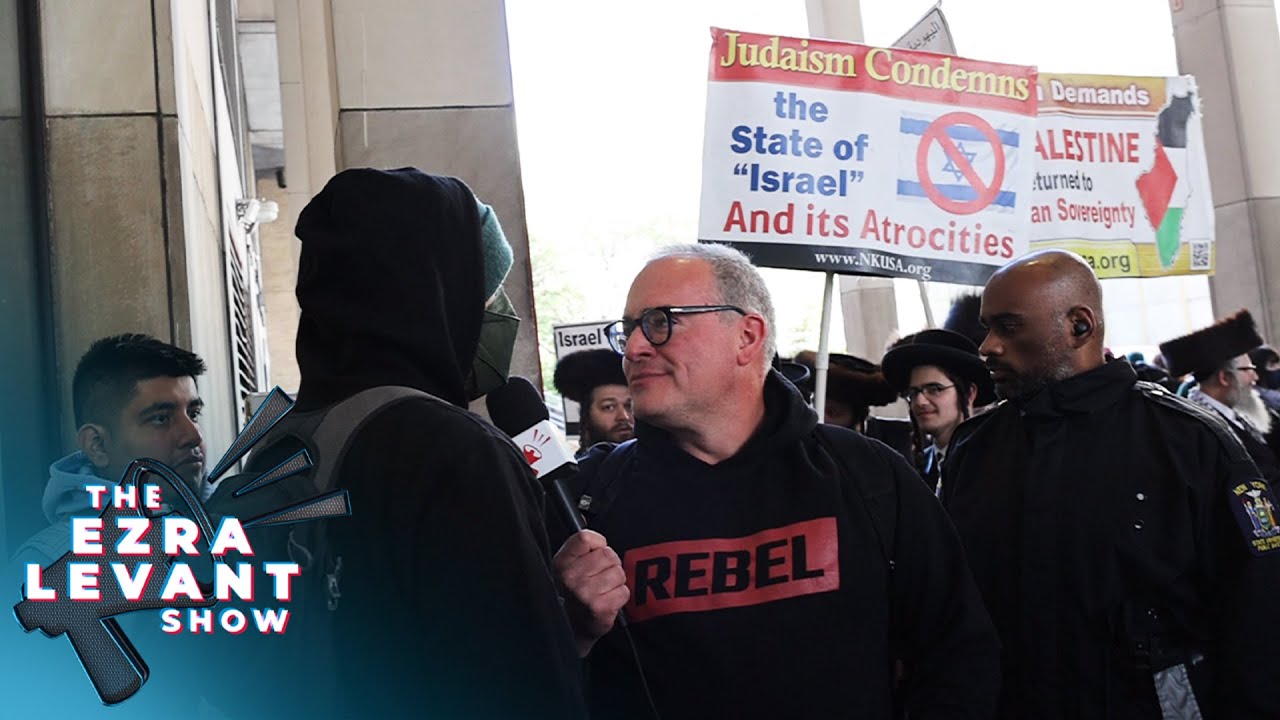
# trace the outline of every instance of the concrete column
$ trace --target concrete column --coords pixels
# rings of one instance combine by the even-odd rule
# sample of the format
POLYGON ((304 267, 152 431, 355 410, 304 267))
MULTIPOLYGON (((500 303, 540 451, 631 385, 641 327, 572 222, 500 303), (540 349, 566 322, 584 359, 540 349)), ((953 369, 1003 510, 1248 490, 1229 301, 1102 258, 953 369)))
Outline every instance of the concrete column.
POLYGON ((230 445, 242 422, 240 391, 236 386, 236 350, 233 342, 228 282, 229 252, 243 253, 244 232, 235 219, 235 201, 247 195, 236 159, 235 139, 231 137, 228 105, 212 45, 211 3, 206 0, 156 0, 159 33, 157 47, 173 56, 165 64, 171 73, 176 118, 166 120, 166 178, 164 196, 171 225, 169 247, 182 249, 182 265, 174 264, 171 270, 175 342, 203 357, 209 370, 199 383, 206 406, 201 425, 210 451, 216 457, 230 445), (162 20, 164 12, 172 17, 167 23, 162 20))
POLYGON ((1242 307, 1250 308, 1269 342, 1280 341, 1280 193, 1280 139, 1273 127, 1280 103, 1273 89, 1275 72, 1280 66, 1280 42, 1273 0, 1171 0, 1172 17, 1180 72, 1196 76, 1202 97, 1209 169, 1216 214, 1216 272, 1210 283, 1215 315, 1222 316, 1242 307))
MULTIPOLYGON (((289 210, 289 216, 282 215, 280 222, 287 222, 291 234, 298 216, 307 203, 339 169, 337 86, 331 7, 329 2, 321 0, 276 0, 275 11, 285 148, 285 176, 289 210)), ((295 259, 301 245, 295 239, 295 259)))
MULTIPOLYGON (((305 204, 337 170, 353 167, 389 168, 415 166, 429 172, 460 177, 486 202, 494 207, 515 253, 515 264, 505 286, 522 321, 511 372, 539 382, 540 376, 523 195, 516 138, 504 1, 480 0, 471 3, 425 2, 418 0, 276 0, 275 8, 279 48, 290 230, 305 204)), ((277 371, 289 363, 273 350, 272 362, 277 371)))
POLYGON ((168 39, 168 3, 145 0, 43 0, 39 4, 48 149, 47 170, 56 352, 63 397, 64 441, 73 437, 70 385, 76 362, 92 341, 100 336, 129 331, 149 333, 165 340, 180 340, 169 300, 179 276, 173 266, 183 264, 181 243, 174 243, 166 205, 166 123, 176 123, 171 57, 157 59, 158 35, 168 39))
POLYGON ((56 395, 49 386, 53 371, 46 350, 44 306, 47 293, 40 280, 42 262, 38 254, 40 232, 33 193, 37 192, 31 173, 36 151, 26 131, 39 109, 24 106, 22 53, 27 40, 17 3, 0 3, 0 348, 0 471, 0 557, 8 558, 12 550, 46 522, 40 510, 40 500, 50 458, 56 451, 51 434, 59 408, 51 407, 56 395))
POLYGON ((471 3, 421 2, 417 0, 332 0, 334 45, 338 80, 340 154, 344 167, 398 167, 412 164, 426 171, 460 177, 496 211, 514 251, 515 263, 505 286, 522 320, 511 373, 525 376, 541 384, 523 192, 516 135, 505 7, 503 0, 477 0, 471 3))
MULTIPOLYGON (((210 366, 200 388, 206 402, 205 434, 214 452, 229 445, 236 429, 223 246, 225 207, 235 201, 219 191, 219 148, 214 139, 220 121, 215 109, 208 3, 187 0, 64 0, 42 0, 39 4, 48 153, 46 161, 57 372, 63 396, 64 446, 71 447, 74 433, 70 386, 76 362, 94 339, 123 332, 144 332, 198 352, 210 366)), ((233 146, 221 150, 234 158, 233 146)))

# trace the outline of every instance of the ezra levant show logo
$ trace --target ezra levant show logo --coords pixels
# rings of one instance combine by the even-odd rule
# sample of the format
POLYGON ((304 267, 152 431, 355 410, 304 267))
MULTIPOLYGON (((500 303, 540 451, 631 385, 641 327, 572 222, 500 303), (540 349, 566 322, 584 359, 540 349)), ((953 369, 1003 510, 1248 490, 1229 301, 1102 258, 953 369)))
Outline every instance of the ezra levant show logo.
MULTIPOLYGON (((50 638, 66 635, 102 701, 110 706, 131 698, 148 681, 149 669, 115 618, 126 613, 160 609, 161 630, 168 634, 244 633, 251 625, 261 634, 285 633, 291 612, 285 607, 213 610, 217 602, 255 602, 255 584, 270 585, 269 596, 283 604, 293 599, 293 581, 305 570, 296 563, 264 558, 257 568, 247 530, 350 515, 351 509, 346 490, 334 490, 310 497, 316 485, 306 485, 307 491, 281 494, 286 500, 263 507, 267 493, 251 494, 313 467, 312 459, 304 448, 267 472, 234 474, 222 481, 208 508, 171 468, 155 460, 139 459, 130 464, 118 485, 97 484, 85 487, 99 516, 71 520, 71 550, 46 567, 34 562, 26 566, 22 601, 14 606, 15 615, 27 633, 39 629, 50 638), (239 520, 246 510, 254 513, 249 520, 239 520)), ((288 395, 276 387, 211 472, 208 479, 214 483, 252 449, 294 406, 288 395)))

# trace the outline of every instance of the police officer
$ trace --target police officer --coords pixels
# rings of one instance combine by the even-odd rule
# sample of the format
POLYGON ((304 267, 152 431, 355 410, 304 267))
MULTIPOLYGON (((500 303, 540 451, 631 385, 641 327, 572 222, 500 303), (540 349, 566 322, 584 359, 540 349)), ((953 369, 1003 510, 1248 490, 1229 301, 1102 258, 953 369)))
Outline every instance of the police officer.
POLYGON ((1275 599, 1280 591, 1280 528, 1275 527, 1276 499, 1245 451, 1219 418, 1155 385, 1139 382, 1127 361, 1104 362, 1101 287, 1089 266, 1075 254, 1052 250, 1020 258, 993 274, 982 295, 982 320, 990 330, 981 348, 1003 404, 959 426, 943 471, 944 497, 1004 646, 1004 680, 998 718, 1280 718, 1280 624, 1275 621, 1275 599))

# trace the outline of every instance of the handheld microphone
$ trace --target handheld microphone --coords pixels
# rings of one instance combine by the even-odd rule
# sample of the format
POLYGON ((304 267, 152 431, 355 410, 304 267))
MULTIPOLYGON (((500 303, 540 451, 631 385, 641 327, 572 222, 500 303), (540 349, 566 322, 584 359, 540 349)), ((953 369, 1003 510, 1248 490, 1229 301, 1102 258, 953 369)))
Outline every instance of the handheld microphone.
MULTIPOLYGON (((562 520, 577 532, 587 529, 575 506, 563 482, 577 474, 578 464, 550 422, 549 414, 538 392, 528 380, 515 375, 503 386, 487 395, 486 405, 494 425, 511 437, 552 499, 562 520)), ((624 633, 631 650, 649 707, 655 720, 661 720, 623 610, 618 611, 616 622, 624 633)))
POLYGON ((506 384, 487 395, 486 404, 494 425, 511 437, 551 498, 562 520, 576 532, 586 528, 563 482, 578 473, 578 467, 573 455, 567 447, 550 421, 548 411, 536 389, 526 378, 516 376, 509 379, 506 384))

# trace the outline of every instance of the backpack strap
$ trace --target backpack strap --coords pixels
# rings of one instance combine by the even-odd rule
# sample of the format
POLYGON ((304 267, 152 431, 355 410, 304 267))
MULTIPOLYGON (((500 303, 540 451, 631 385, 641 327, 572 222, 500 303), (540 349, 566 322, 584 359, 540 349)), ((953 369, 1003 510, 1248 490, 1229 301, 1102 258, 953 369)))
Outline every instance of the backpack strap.
MULTIPOLYGON (((288 418, 279 425, 281 436, 270 438, 273 442, 287 435, 299 438, 316 458, 316 465, 310 477, 313 486, 320 494, 336 489, 340 476, 339 471, 354 440, 362 429, 377 415, 404 401, 417 398, 440 402, 444 401, 423 391, 403 386, 382 386, 364 390, 327 409, 299 416, 294 423, 287 424, 288 418)), ((287 549, 290 556, 304 571, 318 568, 323 574, 327 609, 336 610, 341 596, 340 585, 342 558, 333 554, 329 543, 327 519, 289 527, 287 549)))
POLYGON ((311 476, 317 490, 323 492, 333 489, 336 485, 339 470, 355 435, 375 416, 404 400, 419 398, 440 402, 444 401, 424 391, 402 386, 382 386, 364 390, 323 411, 323 417, 315 428, 308 446, 318 453, 318 462, 315 470, 311 476))

